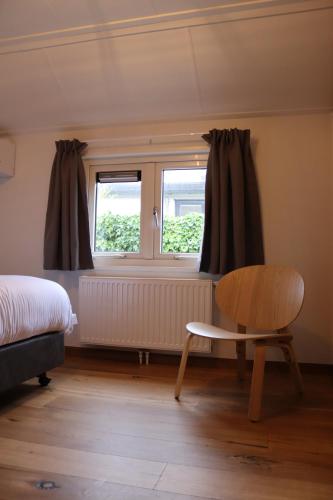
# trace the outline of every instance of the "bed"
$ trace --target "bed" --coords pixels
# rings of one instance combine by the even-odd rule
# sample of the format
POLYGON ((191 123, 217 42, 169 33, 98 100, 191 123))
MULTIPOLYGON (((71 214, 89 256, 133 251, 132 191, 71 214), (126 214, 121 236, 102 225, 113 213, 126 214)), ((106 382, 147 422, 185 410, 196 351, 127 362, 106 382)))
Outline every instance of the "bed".
POLYGON ((46 372, 62 364, 64 360, 64 334, 72 332, 73 322, 72 310, 69 298, 65 290, 57 283, 44 279, 26 276, 0 275, 0 391, 6 390, 34 377, 38 377, 40 385, 45 386, 51 381, 47 376, 46 372))

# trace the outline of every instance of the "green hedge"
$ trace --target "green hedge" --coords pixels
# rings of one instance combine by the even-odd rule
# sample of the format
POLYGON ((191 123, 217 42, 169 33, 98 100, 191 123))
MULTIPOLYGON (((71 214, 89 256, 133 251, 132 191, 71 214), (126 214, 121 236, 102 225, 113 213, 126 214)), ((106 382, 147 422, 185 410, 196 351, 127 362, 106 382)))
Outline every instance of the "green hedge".
POLYGON ((163 252, 168 253, 198 253, 200 250, 204 219, 203 215, 198 213, 193 213, 182 216, 174 217, 176 216, 169 216, 164 218, 163 233, 163 252))
MULTIPOLYGON (((109 212, 99 217, 97 221, 96 232, 96 251, 139 252, 140 224, 140 220, 138 215, 127 216, 121 215, 113 215, 109 212)), ((163 253, 198 253, 200 249, 204 219, 203 214, 194 213, 181 216, 168 216, 164 218, 163 233, 163 253)))
POLYGON ((96 233, 96 242, 95 247, 96 251, 100 251, 105 252, 109 251, 122 252, 139 252, 140 239, 140 220, 139 215, 128 216, 118 215, 113 215, 110 213, 106 213, 97 218, 96 233))

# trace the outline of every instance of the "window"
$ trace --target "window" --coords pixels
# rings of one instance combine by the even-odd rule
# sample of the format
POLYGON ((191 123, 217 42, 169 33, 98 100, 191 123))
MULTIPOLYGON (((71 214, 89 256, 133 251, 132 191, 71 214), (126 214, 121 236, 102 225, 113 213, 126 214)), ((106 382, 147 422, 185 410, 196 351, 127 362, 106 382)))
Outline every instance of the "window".
POLYGON ((140 224, 141 202, 141 171, 126 171, 114 172, 98 172, 96 175, 96 200, 95 217, 94 252, 121 252, 140 253, 140 224))
POLYGON ((164 254, 194 254, 200 251, 204 219, 204 197, 206 168, 187 168, 179 169, 163 168, 162 173, 162 187, 161 191, 162 197, 162 225, 160 251, 164 254))
POLYGON ((204 213, 204 200, 195 199, 187 200, 182 200, 176 199, 175 202, 175 213, 177 216, 181 216, 186 214, 189 213, 204 213))
POLYGON ((206 161, 179 161, 142 162, 138 160, 133 163, 98 162, 89 164, 89 204, 91 235, 91 240, 94 257, 157 260, 195 258, 200 250, 204 221, 204 201, 206 166, 206 161))

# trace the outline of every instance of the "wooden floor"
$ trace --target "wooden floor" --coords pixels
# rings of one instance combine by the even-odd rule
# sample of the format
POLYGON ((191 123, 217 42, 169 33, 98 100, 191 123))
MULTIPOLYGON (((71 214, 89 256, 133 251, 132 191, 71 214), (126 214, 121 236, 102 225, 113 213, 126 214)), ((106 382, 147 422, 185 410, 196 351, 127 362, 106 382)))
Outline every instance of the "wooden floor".
POLYGON ((53 381, 48 388, 40 388, 34 380, 1 396, 0 413, 0 499, 81 499, 102 500, 106 499, 135 500, 159 499, 164 500, 212 499, 235 500, 333 500, 333 409, 332 376, 313 374, 305 375, 306 396, 301 400, 295 397, 287 372, 279 370, 270 370, 265 380, 264 421, 254 424, 249 422, 246 416, 249 382, 239 383, 232 369, 189 368, 185 380, 182 400, 178 403, 172 398, 177 366, 161 365, 140 366, 134 363, 79 358, 71 356, 65 365, 52 373, 53 381), (43 481, 54 481, 56 489, 38 490, 37 483, 43 481))

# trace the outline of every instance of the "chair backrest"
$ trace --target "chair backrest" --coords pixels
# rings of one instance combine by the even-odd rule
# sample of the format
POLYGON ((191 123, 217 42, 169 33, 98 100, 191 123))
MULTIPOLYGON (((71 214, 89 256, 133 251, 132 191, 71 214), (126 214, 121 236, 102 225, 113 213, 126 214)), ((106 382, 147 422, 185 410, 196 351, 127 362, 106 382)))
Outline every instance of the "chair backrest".
POLYGON ((215 296, 217 304, 221 311, 238 324, 243 326, 261 330, 279 330, 290 324, 298 315, 302 306, 304 295, 304 281, 300 274, 292 268, 267 265, 260 265, 241 268, 227 274, 218 283, 215 296))

